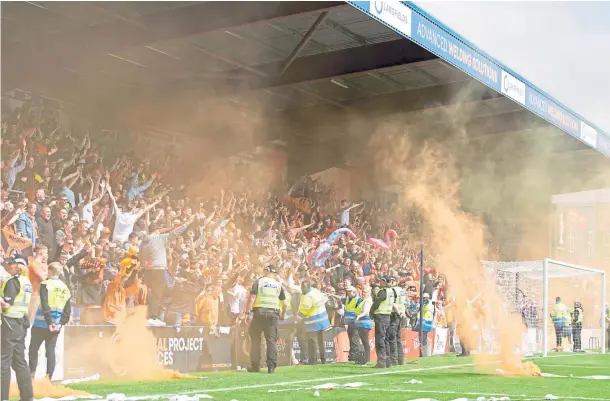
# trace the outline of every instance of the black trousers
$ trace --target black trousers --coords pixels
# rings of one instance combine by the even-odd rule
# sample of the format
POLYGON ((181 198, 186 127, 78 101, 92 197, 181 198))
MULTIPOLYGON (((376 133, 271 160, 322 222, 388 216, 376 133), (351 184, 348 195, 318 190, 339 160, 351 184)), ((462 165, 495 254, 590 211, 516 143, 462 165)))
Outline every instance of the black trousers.
POLYGON ((350 346, 348 356, 348 361, 355 361, 358 359, 359 345, 360 339, 358 331, 354 323, 348 323, 347 330, 348 337, 350 346))
POLYGON ((389 353, 390 347, 389 337, 390 331, 390 315, 375 315, 374 319, 375 323, 375 346, 377 357, 377 364, 388 365, 390 362, 390 357, 389 353))
POLYGON ((165 271, 160 269, 151 269, 146 271, 145 270, 144 282, 148 289, 148 303, 147 314, 149 319, 158 319, 160 316, 163 297, 165 289, 165 271))
POLYGON ((34 326, 31 330, 31 336, 29 350, 29 365, 32 376, 35 372, 38 364, 38 352, 43 342, 45 343, 45 352, 47 364, 46 369, 46 375, 51 379, 52 379, 56 364, 56 359, 55 350, 59 332, 52 332, 47 328, 43 328, 34 326))
POLYGON ((362 363, 368 363, 370 360, 370 352, 369 335, 370 329, 368 328, 357 328, 357 330, 360 340, 362 343, 364 349, 364 353, 362 363))
POLYGON ((25 340, 27 329, 29 325, 27 317, 18 319, 3 316, 1 330, 1 370, 0 374, 1 390, 1 400, 8 400, 10 387, 11 375, 11 367, 15 372, 21 401, 28 401, 33 400, 33 394, 32 383, 27 361, 25 357, 25 340))
POLYGON ((268 367, 277 367, 277 353, 276 344, 279 333, 279 311, 268 309, 257 308, 254 312, 254 316, 249 328, 249 332, 251 340, 251 366, 254 368, 259 368, 261 359, 261 338, 263 333, 266 341, 266 362, 268 367))
POLYGON ((562 337, 564 336, 565 328, 564 326, 555 326, 556 342, 556 347, 558 347, 558 348, 562 346, 562 337))
POLYGON ((402 345, 400 333, 402 320, 400 316, 396 314, 392 314, 390 317, 389 335, 390 349, 390 358, 389 362, 395 365, 404 365, 404 351, 402 345))
POLYGON ((573 349, 574 351, 578 351, 582 350, 581 336, 582 330, 582 323, 573 323, 572 327, 573 345, 574 343, 573 349))
MULTIPOLYGON (((322 363, 326 362, 325 354, 324 337, 323 339, 324 331, 316 331, 314 332, 309 332, 305 333, 305 335, 307 346, 307 359, 309 365, 313 365, 317 364, 318 357, 317 356, 317 350, 319 353, 320 359, 322 363)), ((303 361, 304 353, 304 349, 302 349, 301 357, 303 361)))

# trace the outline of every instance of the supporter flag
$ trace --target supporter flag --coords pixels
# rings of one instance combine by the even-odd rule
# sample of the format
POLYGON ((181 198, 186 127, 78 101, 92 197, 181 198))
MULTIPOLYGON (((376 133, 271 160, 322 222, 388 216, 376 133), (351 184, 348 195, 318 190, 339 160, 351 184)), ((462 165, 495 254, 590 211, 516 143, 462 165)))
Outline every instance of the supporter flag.
POLYGON ((32 244, 30 240, 26 238, 22 237, 17 234, 13 232, 7 227, 2 229, 1 243, 4 253, 7 257, 15 254, 19 254, 25 257, 33 256, 32 244))

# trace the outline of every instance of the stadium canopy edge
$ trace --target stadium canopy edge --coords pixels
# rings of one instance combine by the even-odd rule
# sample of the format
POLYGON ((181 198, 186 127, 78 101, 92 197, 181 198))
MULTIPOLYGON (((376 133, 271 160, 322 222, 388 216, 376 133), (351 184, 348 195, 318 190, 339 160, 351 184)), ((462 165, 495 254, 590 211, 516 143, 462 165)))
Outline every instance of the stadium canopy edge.
POLYGON ((421 46, 453 66, 494 90, 506 96, 555 126, 606 156, 610 158, 610 136, 558 102, 529 82, 482 51, 423 10, 410 2, 386 1, 348 1, 347 3, 406 38, 421 46))

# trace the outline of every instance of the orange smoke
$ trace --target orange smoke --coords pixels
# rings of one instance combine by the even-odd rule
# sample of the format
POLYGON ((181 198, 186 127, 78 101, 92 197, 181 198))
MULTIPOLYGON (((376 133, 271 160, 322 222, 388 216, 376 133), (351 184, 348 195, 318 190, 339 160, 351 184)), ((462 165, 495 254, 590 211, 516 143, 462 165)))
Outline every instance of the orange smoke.
MULTIPOLYGON (((69 396, 89 396, 90 394, 83 391, 71 389, 62 385, 54 384, 47 378, 33 380, 33 386, 34 398, 38 399, 46 397, 59 398, 69 396)), ((16 383, 11 383, 9 397, 13 399, 19 399, 19 391, 16 383)))
POLYGON ((515 354, 520 347, 524 328, 521 319, 507 310, 493 280, 484 270, 480 260, 488 260, 487 230, 481 219, 462 210, 460 203, 460 176, 454 161, 440 144, 427 142, 416 149, 409 143, 408 134, 388 125, 382 132, 377 132, 371 142, 371 148, 376 148, 375 165, 377 175, 388 177, 403 185, 400 202, 403 210, 416 209, 423 217, 425 245, 428 252, 434 255, 434 262, 427 260, 428 267, 434 267, 447 276, 450 295, 456 298, 458 321, 457 331, 461 341, 471 350, 477 349, 482 342, 483 329, 493 329, 497 334, 497 346, 490 352, 483 347, 482 352, 474 356, 476 362, 493 357, 496 361, 499 355, 486 355, 500 353, 501 367, 512 374, 535 375, 541 373, 533 363, 521 364, 522 355, 515 354))

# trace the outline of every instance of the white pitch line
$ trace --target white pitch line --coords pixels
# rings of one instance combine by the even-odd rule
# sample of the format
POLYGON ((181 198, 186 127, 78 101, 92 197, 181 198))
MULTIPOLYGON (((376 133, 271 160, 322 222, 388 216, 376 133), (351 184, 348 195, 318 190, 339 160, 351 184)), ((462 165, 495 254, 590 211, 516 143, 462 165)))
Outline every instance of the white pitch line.
MULTIPOLYGON (((369 388, 361 388, 356 389, 350 388, 341 388, 348 390, 378 391, 391 392, 420 393, 433 394, 456 395, 465 395, 484 396, 503 397, 505 396, 513 398, 543 399, 545 399, 545 396, 537 396, 522 394, 491 393, 473 392, 446 391, 432 390, 422 390, 400 389, 389 389, 385 388, 381 389, 369 388)), ((608 398, 596 398, 573 396, 564 396, 558 395, 559 399, 569 399, 589 401, 608 401, 608 398)))
POLYGON ((453 368, 468 367, 479 365, 485 365, 498 363, 501 361, 489 361, 491 362, 471 363, 455 365, 446 365, 433 367, 399 370, 390 370, 372 373, 368 373, 330 377, 325 377, 303 380, 302 380, 254 385, 231 387, 212 389, 201 389, 201 390, 185 392, 180 394, 190 394, 201 393, 220 392, 233 391, 249 389, 256 389, 269 387, 286 386, 292 385, 318 382, 323 381, 331 381, 365 377, 369 377, 404 373, 419 372, 438 370, 453 368))
POLYGON ((576 368, 596 369, 600 369, 600 366, 584 365, 575 365, 557 364, 549 364, 544 366, 545 369, 548 369, 556 367, 576 368))
MULTIPOLYGON (((368 377, 414 372, 420 372, 447 369, 495 364, 502 361, 475 362, 465 364, 451 365, 446 365, 433 367, 410 369, 383 371, 379 372, 340 376, 319 378, 303 380, 253 385, 200 390, 184 392, 179 394, 195 394, 200 393, 223 392, 234 391, 248 389, 257 389, 271 387, 285 386, 326 381, 340 380, 364 377, 368 377)), ((536 359, 559 358, 577 356, 587 356, 590 354, 567 354, 565 355, 550 355, 545 358, 539 357, 534 357, 530 359, 536 359)), ((174 394, 169 394, 173 396, 174 394)))

